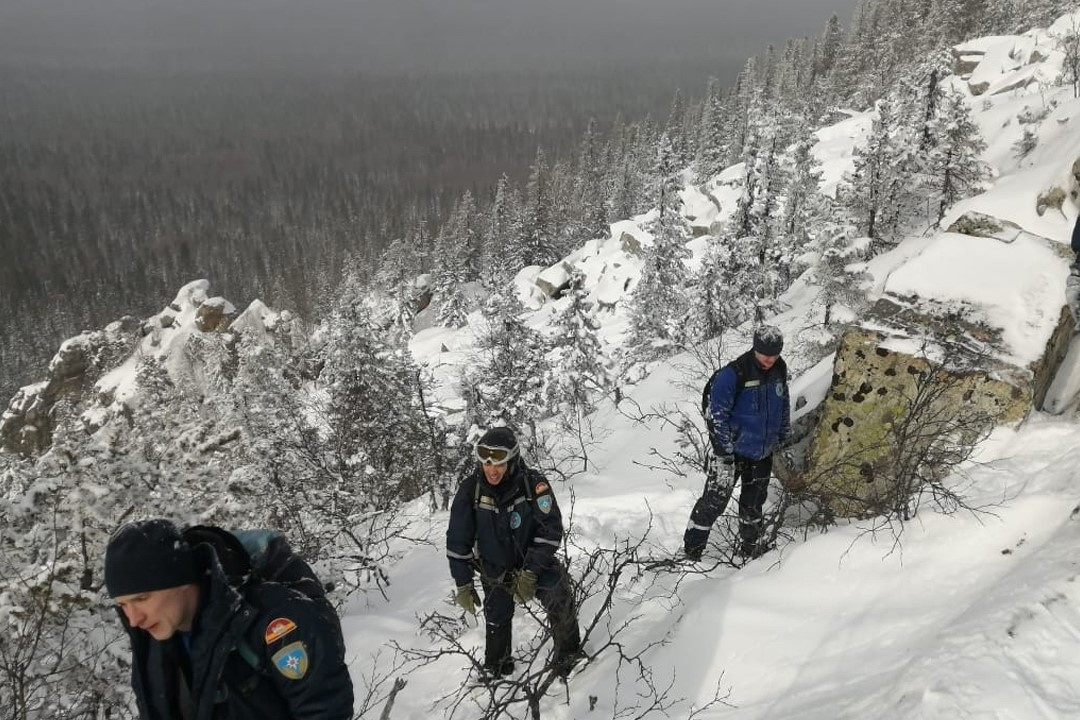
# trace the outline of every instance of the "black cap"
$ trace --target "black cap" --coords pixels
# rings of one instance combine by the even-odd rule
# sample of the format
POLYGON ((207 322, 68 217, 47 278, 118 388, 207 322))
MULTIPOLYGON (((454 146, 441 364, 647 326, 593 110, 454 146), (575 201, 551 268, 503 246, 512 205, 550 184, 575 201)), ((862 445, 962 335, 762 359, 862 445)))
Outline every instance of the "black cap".
POLYGON ((778 327, 770 325, 761 325, 755 331, 753 341, 753 350, 765 356, 777 356, 781 354, 783 348, 784 342, 782 333, 778 327))
POLYGON ((179 530, 171 521, 163 519, 153 519, 126 524, 116 531, 110 540, 106 550, 105 563, 105 583, 110 597, 130 595, 176 587, 196 582, 199 574, 191 546, 183 539, 179 530))
POLYGON ((476 444, 491 447, 500 447, 513 450, 517 448, 517 442, 516 437, 511 429, 507 427, 497 427, 487 430, 476 444))

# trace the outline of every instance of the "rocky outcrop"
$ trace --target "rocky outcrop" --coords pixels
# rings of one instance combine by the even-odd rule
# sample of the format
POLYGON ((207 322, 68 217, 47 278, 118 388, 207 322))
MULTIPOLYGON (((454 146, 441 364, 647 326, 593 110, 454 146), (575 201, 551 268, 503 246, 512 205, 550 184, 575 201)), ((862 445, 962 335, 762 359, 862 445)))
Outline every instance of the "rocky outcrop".
POLYGON ((832 383, 809 442, 803 444, 800 473, 778 472, 788 488, 818 495, 833 516, 856 517, 875 514, 897 494, 894 463, 897 457, 931 457, 945 434, 952 434, 950 441, 967 442, 993 424, 1016 423, 1041 406, 1055 373, 1066 353, 1073 322, 1063 303, 1068 260, 1065 246, 1027 233, 1014 224, 973 213, 961 218, 917 257, 895 271, 880 298, 860 326, 847 330, 835 355, 832 383), (920 297, 921 278, 940 274, 943 267, 953 268, 954 282, 934 298, 920 297), (979 277, 990 268, 1010 270, 1009 276, 979 277), (909 425, 912 418, 925 425, 915 434, 909 425), (980 292, 980 285, 994 287, 992 292, 980 292), (955 234, 961 228, 973 234, 955 234))
POLYGON ((20 388, 0 417, 0 449, 24 455, 37 454, 50 445, 55 427, 55 409, 60 402, 68 398, 76 399, 89 392, 100 376, 133 350, 141 335, 140 330, 141 323, 133 317, 127 316, 119 321, 110 324, 103 330, 84 333, 64 341, 50 362, 46 381, 20 388))
POLYGON ((198 280, 184 286, 165 310, 143 321, 128 316, 98 331, 83 333, 64 342, 50 363, 46 380, 19 389, 0 418, 0 449, 25 455, 39 454, 50 446, 56 426, 57 406, 67 399, 79 412, 95 406, 98 412, 81 414, 84 425, 89 432, 95 430, 110 413, 101 411, 117 403, 122 404, 124 396, 132 392, 134 369, 139 357, 158 356, 171 368, 179 368, 191 335, 204 333, 257 332, 263 337, 281 324, 292 320, 287 314, 273 312, 256 299, 239 317, 234 306, 221 297, 208 297, 209 282, 198 280))

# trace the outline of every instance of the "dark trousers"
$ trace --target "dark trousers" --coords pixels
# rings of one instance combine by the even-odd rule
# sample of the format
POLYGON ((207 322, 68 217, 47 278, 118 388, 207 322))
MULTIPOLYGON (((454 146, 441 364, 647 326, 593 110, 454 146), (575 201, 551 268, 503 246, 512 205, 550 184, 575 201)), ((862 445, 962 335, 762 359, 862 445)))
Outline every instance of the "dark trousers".
POLYGON ((753 549, 759 541, 763 523, 762 508, 767 497, 769 480, 772 469, 772 455, 759 460, 735 456, 733 464, 725 464, 718 457, 710 456, 706 472, 706 480, 703 494, 697 501, 691 513, 689 523, 684 535, 684 547, 688 553, 701 551, 706 546, 712 526, 725 509, 730 499, 735 483, 741 483, 741 492, 739 498, 739 532, 743 550, 753 549))
MULTIPOLYGON (((537 598, 546 612, 550 631, 553 638, 553 659, 556 664, 580 650, 580 639, 577 612, 567 574, 560 562, 556 567, 540 576, 537 591, 537 598)), ((498 581, 482 577, 481 581, 484 589, 483 605, 486 623, 485 666, 496 667, 511 660, 512 634, 512 619, 514 612, 512 576, 515 571, 511 571, 498 581)))

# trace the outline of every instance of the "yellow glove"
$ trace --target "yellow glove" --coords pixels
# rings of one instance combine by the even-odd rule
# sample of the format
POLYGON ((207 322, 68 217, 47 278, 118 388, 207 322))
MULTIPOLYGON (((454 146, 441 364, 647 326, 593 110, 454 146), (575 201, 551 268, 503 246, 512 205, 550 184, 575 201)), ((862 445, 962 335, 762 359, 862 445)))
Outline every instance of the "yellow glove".
POLYGON ((522 570, 517 573, 514 579, 514 597, 520 604, 524 604, 535 598, 538 577, 535 572, 528 570, 522 570))
POLYGON ((457 587, 454 598, 454 602, 470 614, 477 615, 477 608, 480 603, 480 599, 474 585, 471 583, 457 587))

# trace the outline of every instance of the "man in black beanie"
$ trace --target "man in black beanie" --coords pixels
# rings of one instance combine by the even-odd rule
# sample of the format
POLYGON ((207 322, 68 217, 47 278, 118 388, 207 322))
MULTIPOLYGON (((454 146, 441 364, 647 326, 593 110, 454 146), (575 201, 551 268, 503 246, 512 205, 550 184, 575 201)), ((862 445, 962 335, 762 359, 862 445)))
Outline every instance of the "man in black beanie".
POLYGON ((461 482, 452 505, 446 539, 450 571, 456 585, 455 602, 468 612, 476 614, 480 600, 473 581, 478 570, 484 592, 483 609, 486 622, 485 659, 482 670, 487 681, 513 673, 512 644, 512 621, 515 600, 523 605, 536 597, 546 610, 553 639, 552 669, 564 678, 582 657, 577 614, 565 568, 556 554, 562 543, 562 517, 551 488, 542 473, 526 466, 520 455, 517 439, 509 428, 498 427, 488 430, 473 448, 477 462, 461 482))
POLYGON ((141 720, 351 720, 353 708, 353 689, 344 658, 344 644, 338 618, 326 603, 317 603, 286 585, 273 582, 253 583, 237 589, 229 581, 210 544, 190 545, 172 522, 160 518, 123 525, 110 539, 105 556, 105 584, 132 642, 132 682, 141 720))
POLYGON ((703 409, 713 451, 708 461, 704 491, 694 506, 684 537, 684 553, 689 560, 699 560, 706 546, 712 525, 727 506, 736 482, 742 483, 739 499, 740 543, 737 552, 745 558, 754 558, 766 549, 761 540, 763 520, 762 509, 767 496, 773 453, 790 440, 790 412, 786 365, 781 357, 784 336, 776 326, 762 325, 755 331, 752 348, 712 375, 703 394, 703 409))

